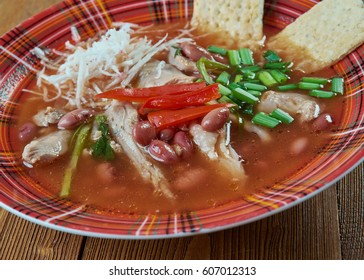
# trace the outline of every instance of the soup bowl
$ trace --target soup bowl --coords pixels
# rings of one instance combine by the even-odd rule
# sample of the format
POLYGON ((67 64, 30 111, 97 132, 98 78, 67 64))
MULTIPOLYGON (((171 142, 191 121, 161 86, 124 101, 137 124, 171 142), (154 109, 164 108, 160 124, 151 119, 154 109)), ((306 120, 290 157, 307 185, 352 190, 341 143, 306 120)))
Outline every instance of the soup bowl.
MULTIPOLYGON (((0 206, 16 215, 43 226, 71 233, 100 237, 131 239, 144 239, 178 237, 221 230, 245 224, 277 213, 295 205, 313 196, 330 186, 349 172, 363 160, 364 126, 364 69, 364 45, 360 46, 332 67, 333 71, 345 78, 345 101, 342 108, 342 116, 327 145, 321 149, 317 156, 289 177, 265 189, 218 206, 194 211, 174 212, 166 214, 123 214, 98 210, 72 201, 59 198, 29 176, 20 161, 21 153, 13 141, 16 131, 15 127, 19 110, 19 102, 23 90, 36 78, 30 69, 39 62, 29 51, 36 47, 58 48, 71 38, 70 25, 77 26, 83 40, 111 27, 112 23, 121 21, 142 24, 174 22, 188 19, 192 15, 193 1, 120 1, 116 0, 82 1, 74 0, 60 3, 27 20, 1 37, 0 48, 0 71, 1 75, 0 88, 1 95, 0 126, 0 206)), ((319 1, 302 0, 300 1, 265 1, 264 24, 281 30, 319 1)))

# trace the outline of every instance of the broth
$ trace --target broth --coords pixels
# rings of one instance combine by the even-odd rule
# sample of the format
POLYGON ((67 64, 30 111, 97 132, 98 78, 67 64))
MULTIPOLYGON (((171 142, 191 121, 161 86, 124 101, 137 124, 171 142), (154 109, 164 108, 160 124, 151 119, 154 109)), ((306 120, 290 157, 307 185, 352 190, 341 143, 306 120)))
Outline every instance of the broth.
MULTIPOLYGON (((238 200, 260 189, 269 187, 292 175, 311 161, 329 140, 329 134, 325 132, 314 132, 309 124, 296 121, 289 125, 282 124, 277 128, 269 130, 273 140, 269 143, 263 143, 257 135, 246 131, 238 132, 237 125, 233 124, 231 131, 231 143, 233 147, 243 158, 243 166, 248 176, 244 184, 231 181, 228 174, 224 174, 219 166, 210 162, 204 155, 197 153, 186 161, 182 161, 173 165, 165 165, 154 161, 153 163, 159 166, 169 180, 174 181, 184 172, 205 169, 209 175, 201 184, 191 190, 174 192, 179 196, 173 201, 162 196, 156 196, 152 185, 142 181, 137 171, 125 154, 118 154, 116 159, 112 162, 117 172, 117 181, 105 184, 96 176, 89 175, 98 173, 96 169, 100 161, 96 161, 85 152, 81 157, 72 184, 71 200, 96 208, 101 211, 111 211, 117 213, 127 213, 168 212, 203 209, 217 206, 232 200, 238 200), (292 143, 298 139, 308 143, 303 153, 296 154, 291 151, 292 143)), ((50 165, 37 166, 26 170, 30 176, 57 196, 60 190, 65 170, 70 158, 70 152, 50 165)), ((19 116, 18 127, 29 121, 38 110, 50 106, 57 106, 53 103, 45 103, 39 98, 24 98, 19 116)), ((324 112, 330 114, 336 122, 341 118, 343 98, 336 97, 329 100, 318 100, 319 104, 324 104, 324 112)), ((167 26, 161 25, 148 29, 149 35, 153 34, 155 41, 164 36, 158 30, 165 30, 172 36, 176 36, 176 30, 182 28, 186 23, 182 22, 177 25, 167 26)), ((196 42, 203 47, 213 44, 218 45, 223 45, 223 38, 217 39, 216 35, 200 36, 196 34, 196 42)), ((294 72, 291 76, 293 82, 299 79, 303 74, 294 72)), ((333 74, 329 71, 324 71, 316 75, 329 77, 333 74)), ((20 151, 25 145, 16 139, 20 151)), ((267 29, 266 33, 271 34, 275 31, 267 29)), ((42 130, 53 130, 52 126, 42 130)), ((157 58, 165 58, 165 53, 157 58)), ((35 88, 35 84, 29 88, 35 88)))

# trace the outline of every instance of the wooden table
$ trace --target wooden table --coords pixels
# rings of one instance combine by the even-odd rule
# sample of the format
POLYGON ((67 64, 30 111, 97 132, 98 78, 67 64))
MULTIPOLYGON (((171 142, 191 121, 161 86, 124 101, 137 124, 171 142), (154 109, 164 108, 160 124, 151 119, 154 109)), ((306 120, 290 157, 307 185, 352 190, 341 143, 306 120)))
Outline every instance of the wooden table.
MULTIPOLYGON (((0 208, 0 259, 364 259, 364 163, 352 172, 332 187, 322 192, 313 198, 299 205, 281 213, 257 222, 236 228, 215 233, 186 238, 144 241, 130 241, 92 238, 68 234, 45 228, 24 220, 0 208)), ((0 0, 0 10, 2 14, 0 18, 0 33, 2 34, 25 19, 58 2, 58 0, 0 0)))

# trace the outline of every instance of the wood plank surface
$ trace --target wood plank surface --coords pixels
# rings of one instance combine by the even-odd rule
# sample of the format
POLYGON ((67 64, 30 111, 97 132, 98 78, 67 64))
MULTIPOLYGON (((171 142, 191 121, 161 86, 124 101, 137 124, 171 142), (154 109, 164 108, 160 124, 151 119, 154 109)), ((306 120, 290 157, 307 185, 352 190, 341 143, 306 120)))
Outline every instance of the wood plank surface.
MULTIPOLYGON (((142 241, 133 241, 93 238, 88 238, 56 231, 39 226, 15 216, 0 208, 0 259, 342 259, 364 259, 364 191, 363 186, 364 164, 361 165, 334 186, 324 191, 308 201, 276 215, 247 225, 224 231, 185 238, 142 241)), ((2 34, 25 19, 58 2, 58 0, 0 0, 0 10, 4 12, 0 18, 0 33, 2 34)))

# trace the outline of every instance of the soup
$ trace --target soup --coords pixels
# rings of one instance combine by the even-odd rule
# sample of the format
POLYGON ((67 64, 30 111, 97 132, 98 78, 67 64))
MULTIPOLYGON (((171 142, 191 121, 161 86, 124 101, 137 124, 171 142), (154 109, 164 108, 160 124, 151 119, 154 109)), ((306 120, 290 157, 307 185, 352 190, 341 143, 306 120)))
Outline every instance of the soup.
MULTIPOLYGON (((69 94, 69 85, 64 84, 59 87, 61 94, 48 103, 34 95, 41 90, 35 82, 29 89, 29 93, 25 93, 18 124, 20 138, 16 140, 23 155, 26 170, 31 177, 54 194, 103 211, 111 211, 117 213, 147 213, 195 210, 218 206, 229 201, 242 199, 247 195, 272 186, 291 176, 315 157, 329 140, 330 130, 335 129, 335 122, 341 118, 343 98, 339 95, 332 98, 316 98, 308 95, 308 91, 330 92, 330 80, 335 75, 328 70, 307 76, 293 69, 289 62, 282 60, 270 61, 264 48, 253 53, 253 64, 234 61, 234 55, 238 53, 238 60, 251 51, 221 53, 225 46, 223 38, 215 34, 203 35, 192 32, 182 32, 186 23, 182 22, 172 26, 162 25, 139 28, 131 32, 132 40, 142 40, 146 34, 156 50, 167 32, 171 38, 169 48, 163 48, 146 60, 132 78, 124 77, 110 79, 104 70, 104 76, 90 78, 84 92, 93 92, 86 98, 77 98, 76 80, 70 81, 74 96, 69 94), (267 63, 284 65, 278 72, 286 81, 278 82, 280 78, 273 75, 275 68, 266 68, 267 63), (75 153, 80 134, 87 125, 88 131, 79 151, 75 153), (296 85, 291 91, 279 90, 283 85, 296 85), (262 76, 267 72, 274 82, 270 84, 262 76), (63 193, 65 184, 71 188, 63 193), (207 65, 207 76, 202 72, 207 65), (263 118, 263 124, 256 115, 263 118), (250 72, 251 67, 258 69, 250 72), (201 61, 205 63, 201 69, 201 61)), ((41 89, 56 92, 47 77, 58 77, 56 68, 48 68, 41 89)), ((92 47, 92 42, 74 42, 85 50, 92 47)), ((116 58, 120 61, 127 61, 127 55, 122 53, 116 58)), ((61 59, 57 67, 63 67, 66 61, 61 59)), ((71 48, 68 55, 77 52, 71 48)), ((275 31, 265 30, 268 35, 275 31)))

